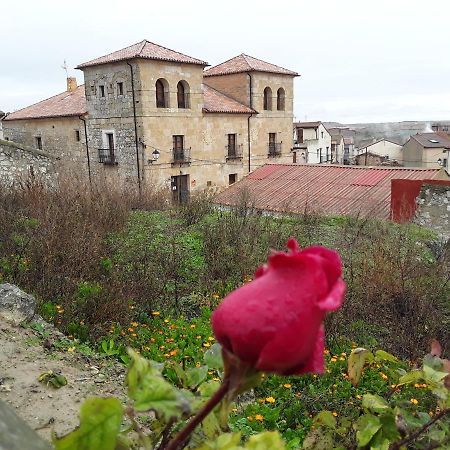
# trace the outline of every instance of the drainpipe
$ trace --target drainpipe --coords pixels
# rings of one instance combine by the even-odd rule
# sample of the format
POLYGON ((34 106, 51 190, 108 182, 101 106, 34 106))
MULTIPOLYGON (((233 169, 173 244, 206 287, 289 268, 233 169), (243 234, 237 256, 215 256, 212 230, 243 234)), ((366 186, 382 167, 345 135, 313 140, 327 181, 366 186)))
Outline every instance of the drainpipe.
POLYGON ((134 119, 135 137, 136 158, 137 170, 138 184, 139 194, 141 194, 141 176, 140 171, 139 150, 138 133, 137 128, 136 107, 135 100, 134 77, 133 67, 127 60, 127 65, 129 65, 131 74, 132 97, 133 103, 133 115, 134 119))
MULTIPOLYGON (((251 139, 250 124, 250 120, 253 115, 254 114, 250 114, 247 119, 248 131, 248 171, 250 174, 251 170, 251 139)), ((248 78, 249 76, 249 106, 252 110, 253 108, 252 93, 252 78, 250 73, 246 71, 248 78)))
POLYGON ((80 115, 79 118, 84 124, 85 138, 86 152, 88 169, 89 183, 92 184, 91 175, 90 159, 88 142, 88 138, 86 121, 83 117, 83 116, 80 115))

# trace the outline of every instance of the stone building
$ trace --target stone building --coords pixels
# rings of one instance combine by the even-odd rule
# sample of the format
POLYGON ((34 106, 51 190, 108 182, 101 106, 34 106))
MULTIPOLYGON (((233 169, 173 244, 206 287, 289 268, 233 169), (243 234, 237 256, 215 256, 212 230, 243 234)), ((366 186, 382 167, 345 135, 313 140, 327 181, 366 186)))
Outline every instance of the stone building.
MULTIPOLYGON (((50 145, 60 138, 60 150, 78 129, 80 141, 71 148, 63 149, 77 158, 80 154, 80 165, 87 166, 87 154, 93 179, 104 177, 117 183, 130 182, 143 186, 152 185, 170 188, 176 201, 184 201, 191 190, 227 186, 268 161, 290 162, 292 158, 293 80, 297 73, 243 54, 207 70, 206 62, 144 40, 134 45, 76 66, 84 73, 84 87, 78 87, 71 95, 81 95, 85 106, 73 114, 56 119, 39 117, 30 118, 25 109, 12 114, 4 121, 5 136, 51 151, 50 145), (87 140, 85 139, 83 118, 86 120, 87 140)), ((56 97, 63 100, 65 94, 56 97)))
POLYGON ((58 166, 73 170, 77 173, 84 174, 88 173, 85 129, 84 124, 86 113, 86 103, 84 93, 84 86, 76 86, 76 78, 67 78, 67 91, 10 114, 2 120, 4 139, 39 150, 44 150, 58 160, 58 166))

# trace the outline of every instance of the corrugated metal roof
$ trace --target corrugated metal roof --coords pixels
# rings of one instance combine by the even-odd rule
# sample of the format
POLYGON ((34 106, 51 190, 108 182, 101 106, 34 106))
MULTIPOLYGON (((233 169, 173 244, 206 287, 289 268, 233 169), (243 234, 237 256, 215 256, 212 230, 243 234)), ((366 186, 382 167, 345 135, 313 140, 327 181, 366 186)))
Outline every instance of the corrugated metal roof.
POLYGON ((307 210, 312 210, 318 213, 328 215, 354 215, 367 216, 388 219, 390 212, 390 192, 392 179, 434 179, 438 174, 440 169, 404 168, 372 168, 353 166, 278 164, 267 164, 256 170, 218 195, 215 200, 217 204, 230 205, 237 205, 240 200, 240 192, 245 189, 250 195, 252 202, 256 208, 268 211, 301 213, 307 210))

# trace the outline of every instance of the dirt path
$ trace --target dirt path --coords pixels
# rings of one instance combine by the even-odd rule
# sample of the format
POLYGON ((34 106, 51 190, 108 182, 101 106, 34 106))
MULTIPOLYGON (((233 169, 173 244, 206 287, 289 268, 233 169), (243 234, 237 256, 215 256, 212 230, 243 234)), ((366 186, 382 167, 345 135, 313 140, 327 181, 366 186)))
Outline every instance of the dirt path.
POLYGON ((78 423, 78 412, 83 399, 92 396, 123 396, 123 390, 125 371, 121 365, 106 358, 84 356, 76 351, 72 353, 57 347, 64 337, 50 325, 44 335, 30 328, 14 327, 0 319, 0 399, 10 405, 16 412, 22 418, 45 439, 49 440, 52 428, 59 434, 63 434, 73 429, 78 423), (58 389, 39 382, 37 377, 49 370, 59 372, 67 378, 68 384, 58 389))

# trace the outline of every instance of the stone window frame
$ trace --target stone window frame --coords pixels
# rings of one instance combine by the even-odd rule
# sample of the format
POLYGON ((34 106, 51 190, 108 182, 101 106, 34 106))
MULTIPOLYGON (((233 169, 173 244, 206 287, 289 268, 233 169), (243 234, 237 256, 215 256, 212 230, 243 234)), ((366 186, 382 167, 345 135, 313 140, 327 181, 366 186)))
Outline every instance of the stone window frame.
POLYGON ((78 142, 82 141, 81 140, 81 135, 80 130, 77 129, 73 131, 75 131, 75 140, 78 142))
POLYGON ((267 85, 264 89, 263 94, 263 110, 267 111, 271 111, 272 109, 272 89, 268 86, 267 85))
POLYGON ((35 145, 38 150, 42 150, 43 149, 42 136, 38 135, 36 135, 35 137, 34 135, 35 141, 35 145))
POLYGON ((177 105, 179 109, 190 109, 190 87, 189 83, 185 80, 179 80, 177 84, 177 105), (181 92, 180 88, 181 86, 182 90, 181 92))
POLYGON ((282 87, 280 87, 277 91, 277 111, 285 111, 285 98, 286 94, 285 93, 285 89, 282 87))
POLYGON ((124 97, 125 95, 125 83, 124 81, 120 79, 121 80, 116 80, 116 96, 119 97, 124 97), (121 88, 120 90, 120 86, 121 84, 121 88))
POLYGON ((158 78, 155 83, 155 103, 157 108, 170 108, 170 96, 169 85, 168 81, 164 78, 158 78))
POLYGON ((99 91, 98 89, 99 94, 99 98, 102 99, 106 99, 107 94, 106 87, 106 83, 102 84, 99 84, 99 91))

